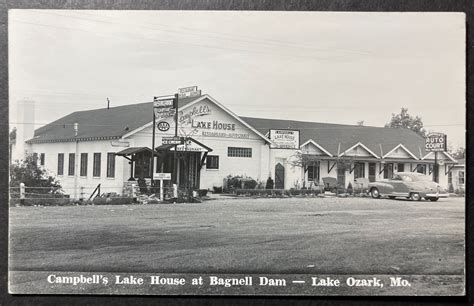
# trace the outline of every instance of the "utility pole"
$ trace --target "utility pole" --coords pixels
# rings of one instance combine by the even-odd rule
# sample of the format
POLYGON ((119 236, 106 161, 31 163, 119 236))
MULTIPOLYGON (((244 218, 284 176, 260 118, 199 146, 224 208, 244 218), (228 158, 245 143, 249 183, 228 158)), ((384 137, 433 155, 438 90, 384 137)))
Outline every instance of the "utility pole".
POLYGON ((155 153, 154 155, 155 149, 155 133, 156 121, 155 110, 153 107, 153 119, 152 138, 152 147, 151 166, 151 182, 152 192, 154 193, 155 190, 153 174, 154 172, 154 161, 155 153))
MULTIPOLYGON (((174 103, 175 101, 175 137, 179 136, 178 135, 178 112, 179 108, 178 101, 178 94, 175 94, 174 103)), ((175 145, 175 149, 173 155, 173 160, 174 170, 173 172, 175 173, 174 182, 176 184, 178 184, 178 175, 177 154, 177 145, 175 145)))
POLYGON ((434 182, 438 182, 438 172, 437 155, 439 153, 435 151, 434 153, 435 153, 434 165, 433 170, 433 180, 434 182))
POLYGON ((74 166, 74 199, 76 200, 78 199, 78 195, 77 188, 78 188, 79 162, 80 157, 79 156, 78 140, 77 138, 78 134, 78 130, 79 124, 74 122, 75 145, 75 149, 74 166))

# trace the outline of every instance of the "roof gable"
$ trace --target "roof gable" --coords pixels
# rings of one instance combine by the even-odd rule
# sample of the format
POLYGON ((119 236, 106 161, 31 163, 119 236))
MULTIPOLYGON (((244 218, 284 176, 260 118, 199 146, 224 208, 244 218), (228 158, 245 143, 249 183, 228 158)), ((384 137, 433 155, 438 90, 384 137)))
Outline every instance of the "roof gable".
POLYGON ((399 144, 386 154, 382 157, 385 158, 401 158, 414 159, 418 159, 415 154, 414 154, 407 149, 403 144, 399 144))
POLYGON ((372 157, 379 158, 379 156, 373 152, 366 146, 360 142, 358 142, 358 143, 347 149, 343 152, 338 155, 340 156, 361 157, 372 157))
MULTIPOLYGON (((217 137, 241 139, 253 139, 249 136, 263 140, 268 143, 272 143, 270 139, 266 137, 257 130, 207 94, 198 99, 194 100, 178 110, 178 134, 182 136, 191 137, 217 137)), ((123 138, 131 137, 137 133, 143 133, 150 136, 152 124, 152 120, 142 126, 124 135, 123 138)), ((171 129, 163 134, 174 134, 175 123, 173 118, 169 118, 165 120, 170 124, 171 129)))
POLYGON ((325 149, 314 141, 313 140, 309 140, 300 146, 301 149, 304 154, 324 155, 331 156, 333 155, 330 153, 325 149))

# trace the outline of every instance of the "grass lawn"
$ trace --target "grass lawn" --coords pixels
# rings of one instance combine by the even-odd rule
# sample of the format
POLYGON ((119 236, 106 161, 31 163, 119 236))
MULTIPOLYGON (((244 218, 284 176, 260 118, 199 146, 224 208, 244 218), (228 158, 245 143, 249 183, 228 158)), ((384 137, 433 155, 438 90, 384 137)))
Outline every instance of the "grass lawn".
POLYGON ((358 198, 288 198, 284 199, 220 199, 198 204, 113 206, 33 207, 14 207, 10 209, 10 270, 31 271, 174 272, 199 273, 296 273, 339 274, 434 274, 439 275, 464 274, 464 198, 441 199, 437 202, 416 202, 397 200, 358 198))

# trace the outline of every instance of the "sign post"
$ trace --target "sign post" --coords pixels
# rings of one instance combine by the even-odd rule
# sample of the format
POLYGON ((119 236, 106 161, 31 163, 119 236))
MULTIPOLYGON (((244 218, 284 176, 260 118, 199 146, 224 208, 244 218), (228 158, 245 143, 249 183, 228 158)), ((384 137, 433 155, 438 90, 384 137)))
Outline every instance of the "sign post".
POLYGON ((445 152, 447 149, 447 136, 446 134, 438 133, 431 133, 426 136, 425 143, 425 150, 428 152, 434 152, 435 158, 434 157, 433 174, 433 181, 437 182, 439 181, 438 160, 438 152, 445 152))
POLYGON ((163 201, 164 199, 164 194, 163 181, 166 180, 171 180, 171 173, 154 173, 153 175, 153 179, 155 180, 159 180, 160 182, 160 201, 163 201))
POLYGON ((152 140, 152 146, 151 169, 152 176, 151 179, 151 185, 154 189, 154 180, 153 175, 154 171, 155 143, 155 130, 157 126, 156 122, 158 119, 158 126, 159 130, 164 132, 169 129, 169 124, 165 120, 173 115, 173 111, 174 99, 169 96, 162 97, 154 97, 153 106, 153 117, 152 140))

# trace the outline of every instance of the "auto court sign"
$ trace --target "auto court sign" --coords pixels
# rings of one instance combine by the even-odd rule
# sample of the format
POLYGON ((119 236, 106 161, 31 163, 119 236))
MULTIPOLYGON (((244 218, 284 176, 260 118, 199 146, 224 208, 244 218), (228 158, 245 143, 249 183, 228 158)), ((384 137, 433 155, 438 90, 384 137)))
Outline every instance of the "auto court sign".
POLYGON ((300 143, 300 132, 297 130, 273 129, 269 131, 269 136, 275 145, 271 145, 271 148, 278 149, 299 149, 300 143))
POLYGON ((447 136, 446 134, 438 133, 431 133, 426 136, 425 141, 425 150, 428 152, 442 152, 447 150, 447 136))

